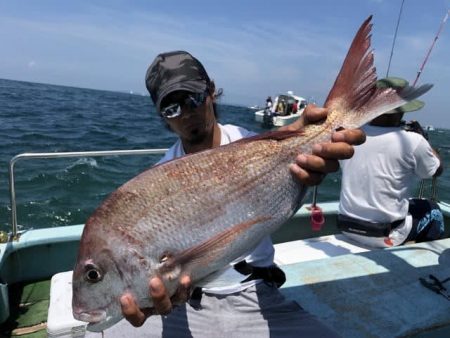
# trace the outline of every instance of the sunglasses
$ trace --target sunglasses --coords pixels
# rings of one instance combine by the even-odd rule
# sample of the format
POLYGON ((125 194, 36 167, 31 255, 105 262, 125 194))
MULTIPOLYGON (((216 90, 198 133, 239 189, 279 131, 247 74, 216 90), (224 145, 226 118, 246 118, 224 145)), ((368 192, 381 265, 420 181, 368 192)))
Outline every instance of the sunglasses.
POLYGON ((188 106, 191 109, 195 109, 204 104, 208 95, 208 91, 201 93, 190 93, 185 96, 187 97, 182 98, 175 103, 169 105, 161 110, 161 114, 164 118, 171 119, 180 116, 182 111, 182 107, 188 106))

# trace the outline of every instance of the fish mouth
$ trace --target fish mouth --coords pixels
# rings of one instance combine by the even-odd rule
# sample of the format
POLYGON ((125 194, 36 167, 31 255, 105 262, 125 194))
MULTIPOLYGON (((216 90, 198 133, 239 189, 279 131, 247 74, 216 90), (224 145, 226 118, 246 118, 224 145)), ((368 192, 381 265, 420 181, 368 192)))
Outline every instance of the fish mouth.
POLYGON ((75 319, 88 323, 86 327, 87 330, 93 332, 100 332, 112 326, 123 318, 121 314, 113 315, 108 315, 106 310, 91 310, 93 311, 74 310, 73 315, 75 319))
POLYGON ((73 314, 74 318, 78 320, 86 322, 95 324, 106 320, 107 316, 105 310, 92 310, 94 311, 84 312, 78 312, 74 311, 73 314))
POLYGON ((101 332, 107 329, 115 324, 123 318, 120 314, 116 316, 107 316, 104 321, 96 322, 91 322, 87 325, 86 329, 89 331, 94 332, 101 332))

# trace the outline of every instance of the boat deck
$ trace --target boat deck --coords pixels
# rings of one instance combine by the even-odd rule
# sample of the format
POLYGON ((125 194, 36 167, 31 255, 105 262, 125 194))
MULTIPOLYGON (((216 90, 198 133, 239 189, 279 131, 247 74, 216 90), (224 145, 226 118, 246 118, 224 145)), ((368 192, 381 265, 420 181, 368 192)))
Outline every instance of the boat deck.
POLYGON ((446 337, 450 337, 450 300, 421 285, 420 278, 428 279, 431 274, 442 280, 450 278, 450 238, 437 241, 407 245, 394 248, 368 251, 341 255, 336 257, 296 263, 282 266, 287 275, 287 281, 282 290, 286 296, 295 300, 309 312, 315 315, 345 337, 397 337, 418 335, 436 329, 446 330, 446 337))
MULTIPOLYGON (((421 284, 420 278, 427 278, 431 274, 442 280, 450 277, 450 238, 432 242, 414 244, 388 249, 368 250, 346 241, 341 235, 292 242, 291 247, 296 245, 305 257, 302 261, 281 265, 287 276, 287 281, 281 291, 288 297, 297 301, 304 308, 345 337, 392 337, 413 336, 420 337, 429 332, 436 333, 436 329, 450 333, 450 300, 439 294, 434 293, 421 284)), ((71 314, 71 271, 55 275, 52 287, 58 285, 59 290, 52 290, 52 296, 58 299, 58 303, 51 301, 48 330, 56 336, 65 330, 71 332, 84 330, 84 323, 74 320, 71 314)), ((282 244, 276 246, 276 258, 281 259, 289 256, 289 246, 282 244)))
MULTIPOLYGON (((408 245, 390 249, 371 250, 347 241, 340 235, 329 235, 336 230, 334 226, 325 227, 320 233, 325 236, 311 238, 311 232, 301 234, 308 226, 308 218, 302 214, 308 211, 301 210, 298 217, 294 217, 287 226, 289 233, 279 232, 273 235, 276 246, 275 260, 287 272, 287 282, 282 289, 288 297, 295 299, 306 309, 328 323, 346 337, 358 337, 362 336, 379 337, 409 336, 420 337, 450 337, 450 301, 422 286, 419 281, 419 277, 425 278, 431 273, 441 279, 450 278, 450 238, 434 242, 408 245), (418 332, 419 327, 432 330, 418 332), (305 238, 289 242, 289 238, 305 238)), ((50 276, 70 269, 74 261, 83 225, 37 230, 23 233, 20 240, 7 249, 4 244, 0 244, 0 256, 9 255, 1 267, 0 292, 8 292, 11 312, 7 322, 0 326, 0 337, 47 337, 47 312, 50 301, 50 276), (25 284, 19 280, 19 276, 28 278, 25 284), (40 280, 31 279, 30 276, 42 276, 40 280), (57 260, 51 264, 52 258, 57 260)), ((332 223, 334 204, 322 205, 328 223, 332 223)), ((449 224, 449 205, 444 204, 445 222, 449 224)), ((71 316, 70 301, 71 295, 65 303, 67 315, 71 316)), ((446 228, 446 237, 449 237, 450 227, 446 228)))
MULTIPOLYGON (((422 286, 418 278, 425 278, 432 274, 441 279, 450 278, 450 238, 430 243, 413 244, 390 249, 368 250, 342 239, 339 234, 277 245, 276 259, 280 261, 292 255, 288 254, 294 247, 301 248, 305 258, 300 262, 282 264, 288 280, 281 290, 288 297, 294 299, 309 312, 315 315, 346 337, 426 337, 429 333, 433 337, 447 337, 450 332, 450 301, 422 286), (423 331, 424 326, 432 331, 423 331)), ((9 336, 32 337, 47 337, 46 327, 37 325, 46 320, 46 307, 49 303, 48 293, 50 288, 49 281, 28 284, 22 288, 21 305, 18 309, 19 317, 12 316, 13 320, 18 319, 17 325, 28 327, 10 332, 9 336), (30 313, 34 313, 33 318, 26 318, 27 307, 30 313), (36 332, 27 334, 30 330, 36 332)), ((80 325, 70 316, 70 272, 58 274, 59 278, 58 284, 67 289, 58 291, 60 295, 68 295, 59 303, 57 321, 53 321, 58 328, 66 322, 72 330, 80 325)))

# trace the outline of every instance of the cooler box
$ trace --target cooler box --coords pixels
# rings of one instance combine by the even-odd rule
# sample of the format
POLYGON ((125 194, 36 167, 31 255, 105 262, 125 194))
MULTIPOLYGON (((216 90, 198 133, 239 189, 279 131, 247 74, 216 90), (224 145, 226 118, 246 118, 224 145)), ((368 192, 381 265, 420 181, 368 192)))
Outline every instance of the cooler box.
POLYGON ((48 337, 84 337, 87 323, 74 319, 72 313, 72 271, 59 273, 54 275, 51 280, 50 295, 50 302, 47 321, 47 329, 48 337))

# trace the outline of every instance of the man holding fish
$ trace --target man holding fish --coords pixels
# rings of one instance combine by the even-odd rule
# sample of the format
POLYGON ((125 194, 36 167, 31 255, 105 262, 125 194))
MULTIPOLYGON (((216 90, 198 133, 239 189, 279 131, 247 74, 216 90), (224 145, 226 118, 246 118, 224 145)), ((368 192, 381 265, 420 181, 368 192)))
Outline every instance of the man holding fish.
MULTIPOLYGON (((236 126, 219 124, 216 118, 216 94, 214 82, 209 77, 201 63, 187 52, 178 51, 159 54, 147 72, 146 83, 156 107, 164 121, 179 137, 178 141, 173 145, 159 163, 163 163, 172 159, 229 143, 255 134, 236 126)), ((234 318, 227 326, 231 332, 239 332, 238 327, 248 321, 247 336, 263 337, 265 332, 279 337, 278 331, 288 333, 290 325, 292 334, 299 334, 303 327, 308 334, 332 335, 331 331, 291 301, 284 300, 275 285, 279 281, 258 278, 243 282, 248 276, 239 273, 234 276, 236 280, 227 286, 203 288, 201 300, 195 299, 191 303, 199 301, 202 309, 190 310, 191 306, 175 308, 175 312, 163 319, 163 329, 179 337, 185 329, 192 334, 198 329, 192 325, 191 315, 200 311, 200 317, 208 316, 210 311, 210 321, 204 322, 203 333, 208 337, 208 326, 223 315, 229 317, 231 313, 213 313, 212 309, 231 308, 234 318), (174 318, 180 316, 188 318, 189 327, 181 328, 179 321, 174 318), (259 298, 265 298, 271 311, 261 306, 259 298), (277 312, 286 314, 276 321, 272 320, 269 316, 277 316, 277 312), (269 323, 261 328, 254 327, 258 320, 269 323), (167 327, 171 322, 177 323, 179 332, 167 327), (245 312, 250 313, 257 309, 260 314, 245 317, 245 312), (239 309, 244 306, 249 306, 246 312, 239 309), (233 300, 227 301, 228 294, 233 300), (231 329, 235 324, 236 330, 231 329)), ((319 184, 327 173, 339 170, 337 159, 352 157, 353 151, 351 144, 361 144, 365 137, 361 131, 356 129, 337 132, 333 137, 334 143, 325 143, 316 146, 312 155, 299 155, 291 166, 291 173, 299 182, 309 185, 319 184)), ((186 275, 181 281, 177 294, 171 300, 165 291, 164 283, 158 277, 149 281, 150 294, 155 302, 153 309, 139 309, 129 294, 123 296, 121 300, 124 315, 134 326, 141 326, 149 314, 169 314, 173 309, 172 302, 186 302, 190 294, 190 278, 186 275)), ((238 259, 235 263, 244 260, 257 266, 280 270, 273 263, 274 248, 268 235, 249 256, 238 259)), ((280 130, 298 130, 306 124, 323 120, 327 113, 326 109, 313 106, 309 106, 300 120, 280 130)), ((217 333, 217 328, 212 326, 210 334, 217 333)), ((151 323, 148 329, 157 330, 151 323)), ((197 296, 198 288, 193 295, 197 296)))
POLYGON ((241 337, 334 337, 338 335, 305 311, 295 302, 285 299, 277 288, 284 282, 284 274, 273 262, 274 250, 269 235, 294 214, 301 205, 307 186, 320 183, 326 173, 339 169, 338 160, 352 157, 354 145, 363 143, 366 135, 357 128, 375 117, 423 94, 431 87, 425 86, 401 91, 375 89, 376 76, 370 46, 370 16, 359 29, 336 81, 325 103, 326 109, 308 105, 301 119, 282 130, 257 136, 240 127, 218 124, 215 114, 215 87, 201 63, 189 53, 181 51, 159 54, 147 71, 146 84, 157 110, 168 125, 180 138, 157 165, 137 176, 112 193, 86 222, 73 278, 73 313, 75 318, 89 322, 88 330, 102 332, 111 337, 222 337, 226 336, 241 337), (112 327, 123 316, 134 326, 144 326, 136 330, 124 321, 112 327), (191 284, 196 287, 191 294, 191 284))

